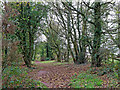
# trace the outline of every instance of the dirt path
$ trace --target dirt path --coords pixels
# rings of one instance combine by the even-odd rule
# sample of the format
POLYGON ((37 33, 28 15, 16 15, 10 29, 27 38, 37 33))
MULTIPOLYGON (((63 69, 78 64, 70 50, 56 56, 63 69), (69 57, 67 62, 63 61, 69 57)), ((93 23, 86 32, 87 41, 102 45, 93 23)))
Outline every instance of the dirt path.
POLYGON ((40 81, 48 87, 51 88, 70 88, 69 83, 70 83, 70 79, 75 73, 77 74, 84 71, 89 70, 87 69, 91 66, 89 65, 79 65, 79 68, 78 65, 70 64, 55 65, 48 63, 50 64, 45 63, 45 64, 39 62, 35 62, 37 69, 35 69, 31 72, 29 73, 30 77, 36 80, 39 80, 40 81), (41 67, 42 67, 42 69, 38 69, 41 67))

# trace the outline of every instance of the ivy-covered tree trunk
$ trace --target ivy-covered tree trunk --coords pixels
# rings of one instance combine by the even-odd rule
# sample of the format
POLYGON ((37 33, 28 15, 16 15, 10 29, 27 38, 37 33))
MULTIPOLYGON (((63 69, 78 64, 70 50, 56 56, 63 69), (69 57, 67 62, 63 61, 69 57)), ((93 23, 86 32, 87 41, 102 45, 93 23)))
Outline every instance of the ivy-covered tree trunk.
MULTIPOLYGON (((31 67, 31 62, 30 58, 31 54, 30 56, 30 49, 29 51, 30 47, 28 50, 29 45, 28 47, 28 40, 26 39, 29 39, 30 40, 28 36, 32 37, 31 36, 27 34, 30 34, 27 32, 28 28, 26 31, 25 25, 27 25, 28 25, 29 30, 30 28, 30 27, 29 23, 30 25, 29 20, 28 20, 27 24, 25 23, 25 19, 27 18, 25 14, 25 8, 24 3, 19 4, 21 5, 20 10, 19 22, 20 22, 19 26, 22 32, 19 32, 20 35, 17 34, 19 38, 21 41, 20 41, 22 46, 21 49, 22 49, 23 59, 25 63, 27 66, 27 67, 31 67)), ((27 14, 28 14, 28 13, 27 12, 27 14)))
POLYGON ((33 44, 32 40, 34 36, 35 35, 32 35, 31 25, 30 20, 31 20, 30 11, 30 6, 29 5, 30 3, 28 1, 27 5, 28 13, 27 12, 28 16, 27 14, 28 22, 28 27, 29 31, 28 29, 29 37, 29 43, 28 56, 29 65, 31 68, 31 61, 33 56, 32 51, 33 51, 33 47, 32 44, 33 46, 32 42, 33 44))
POLYGON ((24 61, 28 68, 29 66, 30 68, 29 63, 27 56, 28 56, 27 53, 26 39, 26 30, 22 27, 24 27, 23 23, 24 24, 23 18, 25 18, 24 15, 24 10, 23 6, 24 8, 23 3, 21 3, 20 13, 21 13, 20 17, 19 18, 19 22, 21 22, 20 27, 20 28, 22 31, 21 35, 22 34, 21 38, 22 48, 22 52, 24 61))
POLYGON ((23 49, 22 47, 23 51, 22 49, 23 57, 24 61, 28 68, 29 66, 30 68, 30 63, 28 59, 28 50, 26 44, 26 32, 23 28, 22 35, 23 33, 22 43, 23 47, 22 45, 23 49))
POLYGON ((97 66, 97 67, 101 66, 101 60, 99 58, 99 51, 101 40, 101 16, 100 9, 101 7, 100 2, 95 2, 94 13, 94 18, 95 22, 94 20, 95 27, 94 34, 93 44, 92 57, 92 66, 97 66))

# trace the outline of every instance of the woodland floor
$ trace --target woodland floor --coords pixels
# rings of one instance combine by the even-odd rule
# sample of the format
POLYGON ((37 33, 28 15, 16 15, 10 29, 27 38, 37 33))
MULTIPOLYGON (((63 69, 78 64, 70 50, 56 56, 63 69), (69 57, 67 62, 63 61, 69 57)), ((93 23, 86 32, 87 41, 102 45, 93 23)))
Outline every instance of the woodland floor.
MULTIPOLYGON (((71 77, 76 74, 77 76, 80 72, 81 73, 85 72, 90 69, 90 64, 74 65, 76 64, 61 64, 57 65, 57 62, 49 63, 42 63, 38 61, 35 61, 34 63, 36 68, 29 72, 29 76, 33 79, 39 81, 40 81, 49 88, 71 88, 70 84, 71 82, 71 77)), ((100 79, 104 81, 103 82, 102 87, 108 87, 108 82, 109 84, 110 80, 107 76, 106 74, 102 76, 99 76, 100 79)))

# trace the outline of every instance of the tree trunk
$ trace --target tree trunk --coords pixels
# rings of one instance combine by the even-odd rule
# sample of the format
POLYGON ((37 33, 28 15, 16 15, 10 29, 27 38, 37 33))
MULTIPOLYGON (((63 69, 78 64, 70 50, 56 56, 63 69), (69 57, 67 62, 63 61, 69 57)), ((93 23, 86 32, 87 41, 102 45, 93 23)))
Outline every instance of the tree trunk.
POLYGON ((70 46, 70 13, 68 13, 67 16, 67 32, 68 30, 67 35, 67 51, 68 49, 67 54, 67 62, 69 59, 69 52, 71 47, 70 46))
POLYGON ((61 62, 61 53, 58 47, 57 59, 57 62, 61 62))
MULTIPOLYGON (((22 30, 22 36, 23 34, 21 42, 22 44, 22 52, 24 61, 28 68, 29 67, 30 69, 31 65, 31 64, 28 59, 29 59, 28 56, 28 50, 26 44, 26 37, 27 39, 26 33, 27 35, 26 30, 22 29, 24 27, 23 24, 20 26, 22 30)), ((23 20, 24 17, 23 13, 24 15, 23 10, 23 3, 21 3, 21 11, 20 11, 21 13, 20 22, 22 17, 23 20)))
POLYGON ((100 8, 101 8, 100 2, 95 2, 94 16, 95 23, 94 21, 95 25, 94 36, 93 42, 93 46, 92 57, 92 66, 97 66, 97 67, 101 66, 101 60, 99 58, 99 51, 101 40, 101 22, 100 24, 101 20, 100 22, 101 18, 100 8))
POLYGON ((48 43, 46 43, 46 57, 49 57, 49 52, 48 43))
POLYGON ((28 61, 31 67, 32 54, 33 49, 32 44, 32 36, 33 38, 32 34, 31 25, 30 21, 31 17, 29 14, 30 12, 29 11, 30 9, 29 2, 27 3, 28 11, 28 16, 29 20, 28 23, 29 35, 29 47, 28 54, 29 52, 28 57, 28 61))
POLYGON ((83 18, 83 22, 82 31, 82 39, 83 37, 82 42, 82 51, 80 53, 80 64, 83 63, 85 63, 85 59, 86 47, 86 39, 85 41, 87 27, 85 18, 83 18))
MULTIPOLYGON (((85 63, 85 59, 86 47, 85 45, 86 43, 85 44, 86 40, 85 41, 86 34, 85 36, 87 28, 85 17, 82 17, 82 22, 83 20, 82 26, 82 30, 80 33, 79 26, 79 14, 77 14, 77 26, 79 37, 79 49, 77 46, 78 53, 79 52, 77 56, 77 57, 79 64, 85 63), (82 34, 83 35, 80 34, 81 32, 82 34), (82 36, 82 39, 80 39, 81 38, 82 36)), ((82 4, 81 2, 81 13, 83 11, 82 4)), ((79 3, 78 1, 77 9, 79 10, 79 3)))

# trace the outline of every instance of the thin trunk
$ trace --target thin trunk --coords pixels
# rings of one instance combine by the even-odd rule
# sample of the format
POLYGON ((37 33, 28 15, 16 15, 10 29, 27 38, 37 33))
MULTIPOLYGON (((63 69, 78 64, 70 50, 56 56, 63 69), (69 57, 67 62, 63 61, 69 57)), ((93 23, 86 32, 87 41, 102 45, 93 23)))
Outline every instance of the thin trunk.
POLYGON ((32 51, 33 53, 33 45, 32 47, 33 43, 32 45, 33 41, 32 43, 33 34, 32 36, 31 23, 30 22, 31 16, 29 15, 30 11, 30 3, 28 1, 27 5, 28 11, 27 15, 28 13, 28 19, 29 19, 28 23, 28 27, 29 31, 28 29, 29 37, 29 44, 28 57, 29 66, 31 67, 31 61, 33 56, 32 51))
POLYGON ((86 27, 86 21, 83 17, 83 21, 82 32, 82 51, 80 53, 80 58, 79 56, 80 60, 80 63, 85 63, 85 59, 86 47, 86 43, 85 36, 86 38, 86 33, 87 27, 86 29, 87 25, 86 27))
POLYGON ((66 57, 65 62, 69 62, 69 54, 70 56, 69 51, 69 46, 67 46, 67 59, 66 57))
POLYGON ((67 50, 68 48, 67 55, 67 60, 69 60, 69 52, 71 47, 70 46, 70 11, 67 15, 67 32, 68 30, 67 35, 67 50))
MULTIPOLYGON (((80 40, 81 36, 80 27, 80 20, 79 16, 80 16, 78 12, 77 13, 77 27, 79 38, 79 54, 82 49, 80 40)), ((78 1, 77 10, 79 10, 79 3, 78 1)), ((82 8, 82 1, 81 3, 81 10, 82 8)))

